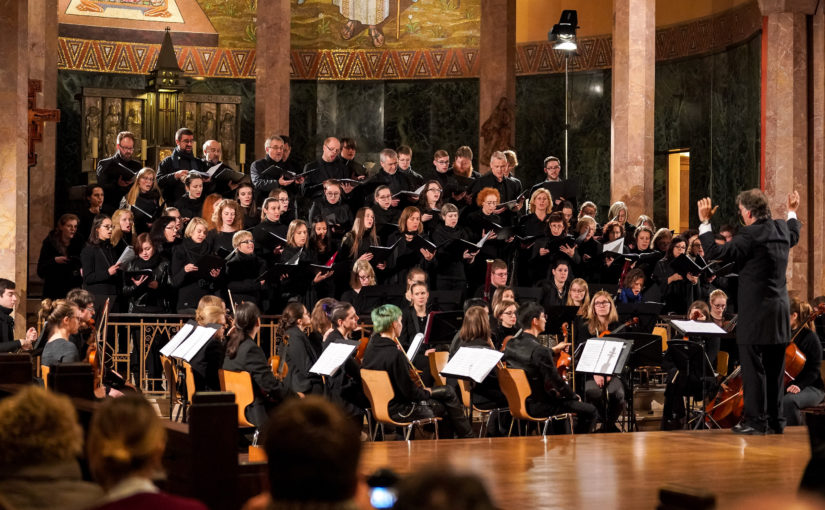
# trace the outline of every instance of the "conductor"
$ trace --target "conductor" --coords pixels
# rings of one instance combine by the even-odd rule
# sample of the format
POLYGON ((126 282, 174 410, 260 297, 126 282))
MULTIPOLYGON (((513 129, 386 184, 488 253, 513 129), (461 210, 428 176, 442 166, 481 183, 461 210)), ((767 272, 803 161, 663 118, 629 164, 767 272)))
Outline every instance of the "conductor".
POLYGON ((795 215, 800 199, 797 191, 788 194, 788 209, 787 220, 772 220, 766 195, 759 188, 740 192, 736 200, 744 225, 728 244, 716 245, 709 221, 715 210, 709 197, 698 200, 698 216, 702 223, 699 228, 701 241, 707 260, 721 260, 734 263, 739 276, 738 298, 739 308, 739 319, 736 330, 736 340, 739 349, 743 380, 744 412, 742 421, 731 430, 736 434, 758 435, 783 432, 785 424, 782 408, 784 361, 784 351, 790 339, 789 302, 786 284, 786 271, 790 248, 797 244, 800 233, 800 223, 795 215))

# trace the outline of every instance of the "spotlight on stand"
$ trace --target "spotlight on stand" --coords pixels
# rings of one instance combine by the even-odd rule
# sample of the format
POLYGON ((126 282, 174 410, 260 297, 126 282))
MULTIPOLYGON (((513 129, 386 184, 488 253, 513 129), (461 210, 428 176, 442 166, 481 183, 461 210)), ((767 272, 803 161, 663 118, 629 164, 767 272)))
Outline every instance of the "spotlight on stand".
POLYGON ((559 21, 548 34, 549 41, 554 42, 553 49, 565 51, 577 51, 576 33, 576 29, 579 28, 577 24, 577 10, 563 10, 559 21))
POLYGON ((568 179, 569 133, 570 124, 569 121, 569 65, 570 55, 577 51, 576 31, 578 27, 577 22, 577 10, 563 10, 559 22, 553 26, 552 30, 548 34, 548 40, 553 43, 553 50, 564 51, 565 63, 565 79, 564 144, 564 179, 568 179))

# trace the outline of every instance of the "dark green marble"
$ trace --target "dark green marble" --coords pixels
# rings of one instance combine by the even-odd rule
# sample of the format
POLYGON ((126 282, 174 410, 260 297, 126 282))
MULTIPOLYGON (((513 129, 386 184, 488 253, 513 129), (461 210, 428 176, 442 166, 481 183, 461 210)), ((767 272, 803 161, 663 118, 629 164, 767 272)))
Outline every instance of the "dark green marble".
MULTIPOLYGON (((606 215, 610 194, 610 168, 611 74, 609 69, 591 72, 571 73, 569 77, 569 102, 568 177, 579 181, 579 204, 584 200, 591 200, 604 209, 600 216, 606 215)), ((564 74, 519 77, 516 81, 516 150, 519 160, 517 175, 524 184, 532 184, 544 180, 543 165, 544 158, 552 155, 560 158, 564 169, 564 125, 565 83, 564 74)))
MULTIPOLYGON (((655 181, 656 185, 654 218, 657 224, 665 224, 667 217, 666 177, 667 171, 667 151, 674 149, 686 149, 690 151, 690 204, 694 204, 700 197, 709 196, 721 206, 716 216, 720 223, 736 221, 735 196, 740 190, 759 186, 760 158, 760 88, 761 37, 758 35, 746 42, 716 54, 674 62, 658 64, 656 70, 655 124, 655 181)), ((691 207, 691 226, 698 223, 695 207, 691 207)))

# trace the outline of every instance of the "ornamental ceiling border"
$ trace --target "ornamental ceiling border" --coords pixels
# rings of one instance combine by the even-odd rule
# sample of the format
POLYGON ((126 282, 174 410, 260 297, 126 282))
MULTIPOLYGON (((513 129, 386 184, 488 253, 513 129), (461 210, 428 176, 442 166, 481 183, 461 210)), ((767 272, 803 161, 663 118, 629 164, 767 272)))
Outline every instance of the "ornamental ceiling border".
MULTIPOLYGON (((478 78, 480 73, 478 48, 445 48, 441 49, 378 50, 291 50, 290 77, 294 80, 388 80, 478 78)), ((755 1, 716 15, 658 29, 656 33, 656 61, 664 61, 717 52, 748 39, 761 29, 761 14, 755 1)), ((58 37, 58 69, 65 70, 127 74, 147 74, 154 68, 161 45, 126 42, 114 42, 58 37)), ((219 78, 255 79, 255 50, 192 46, 176 46, 175 50, 179 65, 186 75, 219 78)), ((564 55, 553 50, 548 41, 517 44, 515 65, 517 76, 564 72, 564 55)), ((570 59, 570 71, 585 71, 611 68, 612 58, 612 37, 607 35, 579 39, 579 53, 570 59)))

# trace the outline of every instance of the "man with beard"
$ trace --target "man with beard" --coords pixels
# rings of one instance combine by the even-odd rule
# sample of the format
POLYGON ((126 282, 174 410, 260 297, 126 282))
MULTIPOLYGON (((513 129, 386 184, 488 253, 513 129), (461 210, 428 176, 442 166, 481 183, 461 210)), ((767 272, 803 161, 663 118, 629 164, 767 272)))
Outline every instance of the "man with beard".
POLYGON ((185 193, 184 181, 190 170, 205 172, 206 170, 204 161, 197 158, 193 152, 194 134, 190 129, 185 127, 179 129, 175 135, 176 147, 170 156, 164 159, 159 165, 157 181, 166 203, 172 203, 185 193))
POLYGON ((134 151, 135 139, 134 134, 128 131, 118 133, 116 141, 117 151, 112 157, 100 160, 96 170, 97 180, 104 192, 104 200, 102 212, 110 215, 117 209, 121 200, 126 194, 133 183, 136 174, 141 168, 141 163, 131 159, 134 151))

